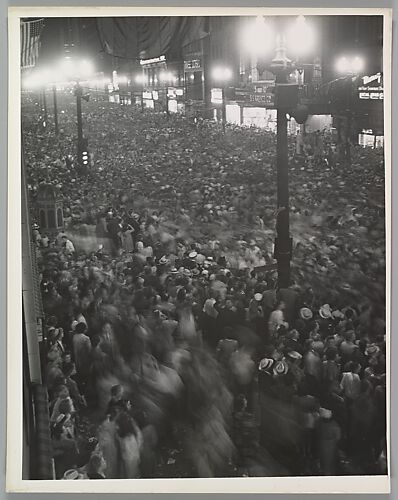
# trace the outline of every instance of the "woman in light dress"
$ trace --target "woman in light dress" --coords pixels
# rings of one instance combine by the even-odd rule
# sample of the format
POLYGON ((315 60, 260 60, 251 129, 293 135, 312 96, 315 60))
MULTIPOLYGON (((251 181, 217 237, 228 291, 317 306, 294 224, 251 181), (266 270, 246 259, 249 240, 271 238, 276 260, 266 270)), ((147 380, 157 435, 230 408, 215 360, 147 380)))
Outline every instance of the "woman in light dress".
POLYGON ((143 445, 143 437, 140 429, 132 417, 127 412, 121 411, 115 419, 116 425, 116 440, 119 446, 120 474, 121 478, 126 479, 140 478, 140 457, 143 445))

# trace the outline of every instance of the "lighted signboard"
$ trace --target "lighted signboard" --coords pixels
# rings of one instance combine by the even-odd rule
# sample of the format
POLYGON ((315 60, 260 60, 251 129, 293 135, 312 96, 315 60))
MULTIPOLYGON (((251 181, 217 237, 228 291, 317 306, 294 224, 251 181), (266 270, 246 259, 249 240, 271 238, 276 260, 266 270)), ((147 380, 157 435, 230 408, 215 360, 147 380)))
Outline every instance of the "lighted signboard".
POLYGON ((146 91, 145 90, 142 94, 143 99, 150 100, 154 97, 152 97, 152 92, 146 91))
POLYGON ((222 104, 223 102, 223 93, 222 89, 217 88, 213 88, 212 90, 211 88, 211 103, 216 104, 222 104))
POLYGON ((377 73, 377 74, 369 76, 364 76, 362 79, 363 85, 358 87, 358 95, 359 99, 364 100, 384 100, 384 90, 382 82, 382 77, 381 73, 377 73))
POLYGON ((176 89, 172 87, 168 87, 167 90, 167 97, 171 99, 175 99, 176 97, 176 89))
POLYGON ((184 61, 184 69, 187 70, 200 70, 202 66, 201 63, 201 59, 194 59, 190 60, 184 61))
POLYGON ((176 99, 184 95, 184 89, 180 88, 172 87, 168 87, 167 90, 167 97, 171 99, 176 99))
POLYGON ((144 59, 140 60, 140 65, 147 65, 166 61, 166 57, 165 55, 161 55, 161 56, 149 59, 144 59))
POLYGON ((359 99, 366 100, 383 100, 384 98, 384 91, 383 87, 367 87, 363 86, 358 88, 359 94, 359 99))
POLYGON ((157 100, 159 99, 159 95, 158 91, 155 90, 152 92, 153 100, 157 100))
POLYGON ((238 102, 243 102, 247 103, 251 105, 256 105, 264 107, 273 107, 275 102, 275 96, 274 92, 275 86, 274 84, 264 84, 242 88, 236 88, 234 92, 234 99, 238 102))

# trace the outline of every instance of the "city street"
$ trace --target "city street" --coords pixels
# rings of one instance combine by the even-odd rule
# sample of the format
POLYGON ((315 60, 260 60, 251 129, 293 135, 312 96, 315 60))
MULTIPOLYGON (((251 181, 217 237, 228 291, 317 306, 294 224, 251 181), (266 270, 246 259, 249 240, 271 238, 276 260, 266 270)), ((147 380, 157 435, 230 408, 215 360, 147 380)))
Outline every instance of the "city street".
MULTIPOLYGON (((139 79, 123 67, 108 79, 86 59, 81 61, 66 42, 62 65, 30 72, 23 82, 21 97, 23 161, 23 184, 30 241, 29 263, 34 293, 23 300, 39 328, 26 332, 25 370, 37 355, 36 381, 48 397, 42 415, 51 445, 47 463, 53 479, 105 479, 215 477, 264 477, 374 475, 386 474, 386 282, 385 163, 380 114, 382 99, 382 76, 375 62, 374 77, 365 75, 364 57, 339 58, 335 70, 345 75, 320 83, 320 57, 311 64, 312 83, 305 80, 306 64, 288 59, 289 25, 274 24, 286 32, 287 47, 280 36, 266 70, 260 57, 246 87, 232 84, 235 73, 219 63, 212 73, 214 89, 195 73, 206 66, 199 58, 182 59, 185 85, 176 84, 176 63, 165 67, 167 56, 139 56, 139 79), (262 86, 261 92, 252 89, 254 74, 262 86)), ((311 25, 301 15, 294 21, 295 33, 310 33, 311 25)), ((256 17, 256 30, 266 30, 266 20, 256 17)), ((106 37, 106 26, 98 22, 100 35, 106 37)), ((34 478, 45 475, 32 468, 34 478)), ((180 35, 187 29, 181 20, 180 35)))

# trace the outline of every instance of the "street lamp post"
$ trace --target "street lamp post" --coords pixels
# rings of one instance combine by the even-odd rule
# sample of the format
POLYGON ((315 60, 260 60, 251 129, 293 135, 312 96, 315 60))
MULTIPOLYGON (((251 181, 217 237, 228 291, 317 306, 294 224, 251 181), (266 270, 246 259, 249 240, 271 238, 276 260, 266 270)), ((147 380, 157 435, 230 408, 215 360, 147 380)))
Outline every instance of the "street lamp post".
POLYGON ((225 91, 227 83, 232 77, 232 72, 229 68, 225 67, 217 67, 213 69, 213 79, 221 84, 221 89, 222 123, 223 133, 225 133, 226 125, 226 100, 225 91))
MULTIPOLYGON (((274 256, 277 262, 278 278, 278 288, 286 288, 290 286, 290 267, 292 255, 292 239, 290 235, 289 206, 289 174, 287 128, 287 113, 295 117, 300 123, 304 123, 305 118, 299 118, 294 113, 298 108, 298 85, 289 83, 289 75, 294 71, 294 65, 287 55, 287 45, 296 58, 308 51, 314 46, 314 32, 306 23, 304 16, 298 16, 293 24, 285 30, 279 32, 276 38, 276 54, 270 65, 269 69, 275 76, 275 105, 277 112, 277 149, 276 153, 277 181, 277 207, 276 234, 274 256)), ((263 56, 267 49, 272 46, 274 36, 272 28, 260 15, 253 24, 248 25, 244 33, 243 43, 254 55, 263 56)))
POLYGON ((46 89, 44 85, 42 92, 43 100, 44 122, 46 128, 47 127, 48 119, 47 103, 46 98, 46 89))
POLYGON ((83 149, 83 138, 82 115, 82 88, 79 81, 77 80, 75 90, 76 99, 77 119, 77 146, 78 158, 79 164, 81 161, 81 157, 83 149))
POLYGON ((56 86, 54 83, 52 87, 53 95, 53 99, 54 115, 54 119, 55 133, 57 136, 59 132, 58 119, 57 99, 57 95, 56 86))
POLYGON ((222 124, 223 132, 225 135, 226 125, 226 107, 225 88, 225 84, 222 88, 222 124))
MULTIPOLYGON (((289 105, 279 99, 277 101, 277 148, 276 155, 277 177, 277 213, 276 228, 277 236, 275 242, 275 249, 274 253, 277 261, 278 279, 278 284, 280 288, 287 288, 290 284, 290 265, 292 253, 292 239, 290 235, 289 206, 289 175, 288 152, 287 127, 287 113, 289 105)), ((293 69, 292 62, 287 58, 286 53, 285 41, 283 35, 279 35, 276 55, 271 64, 270 69, 275 74, 276 96, 280 95, 279 89, 288 84, 288 78, 293 69)))
MULTIPOLYGON (((344 143, 340 149, 340 155, 341 159, 349 164, 351 161, 351 149, 353 113, 351 95, 352 95, 353 79, 363 72, 365 66, 365 62, 363 58, 359 56, 351 57, 341 56, 336 62, 336 71, 346 76, 342 77, 347 81, 348 85, 345 90, 344 115, 345 118, 344 123, 345 132, 343 137, 344 143)), ((339 120, 339 126, 338 131, 340 144, 341 142, 341 120, 339 120)))

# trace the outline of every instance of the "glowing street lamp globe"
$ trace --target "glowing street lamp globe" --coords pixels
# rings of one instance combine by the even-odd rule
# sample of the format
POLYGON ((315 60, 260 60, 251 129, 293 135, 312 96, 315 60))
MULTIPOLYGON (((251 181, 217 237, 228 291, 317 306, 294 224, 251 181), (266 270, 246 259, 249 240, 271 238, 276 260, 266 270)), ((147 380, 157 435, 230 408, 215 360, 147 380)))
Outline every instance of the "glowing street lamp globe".
POLYGON ((302 56, 311 52, 315 46, 316 41, 315 32, 312 26, 308 23, 303 15, 299 15, 293 24, 287 29, 286 38, 288 51, 297 56, 302 56))
POLYGON ((241 35, 241 44, 245 51, 258 56, 263 56, 271 52, 275 45, 275 34, 272 25, 262 16, 257 16, 254 21, 249 22, 244 28, 241 35))
POLYGON ((212 76, 215 81, 219 81, 221 82, 230 80, 232 76, 232 72, 230 68, 224 67, 218 66, 220 67, 215 67, 212 72, 212 76))
POLYGON ((341 56, 336 62, 335 68, 338 73, 343 74, 358 74, 363 71, 365 66, 365 62, 363 58, 358 56, 353 57, 341 56))

